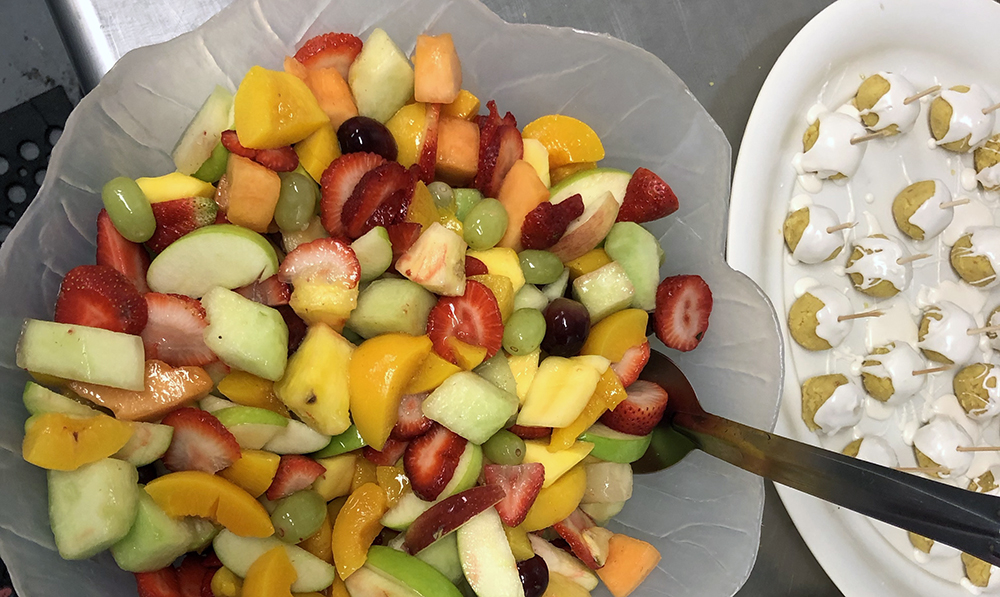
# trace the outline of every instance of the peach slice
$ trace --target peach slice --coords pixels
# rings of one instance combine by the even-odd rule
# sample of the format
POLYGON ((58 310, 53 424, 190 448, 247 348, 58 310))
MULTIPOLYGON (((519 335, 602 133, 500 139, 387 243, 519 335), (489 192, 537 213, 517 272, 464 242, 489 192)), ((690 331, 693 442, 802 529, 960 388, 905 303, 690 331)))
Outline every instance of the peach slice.
POLYGON ((460 367, 442 358, 432 351, 424 361, 415 375, 409 382, 404 390, 404 394, 414 394, 432 391, 438 387, 450 376, 462 370, 460 367))
POLYGON ((521 526, 528 532, 538 531, 547 528, 569 516, 577 507, 582 499, 586 486, 586 473, 583 465, 577 465, 564 474, 550 486, 541 490, 521 526))
POLYGON ((241 597, 292 597, 291 586, 297 579, 297 573, 288 556, 284 547, 276 547, 262 554, 250 567, 244 581, 241 593, 241 597))
POLYGON ((209 374, 202 367, 190 366, 175 368, 159 360, 148 360, 145 364, 145 388, 141 391, 127 390, 82 382, 70 382, 70 387, 76 394, 112 411, 118 419, 130 421, 154 421, 160 419, 168 413, 185 404, 204 397, 212 388, 214 384, 209 374))
POLYGON ((159 477, 146 485, 145 490, 164 511, 172 517, 196 516, 209 519, 223 526, 236 535, 246 537, 269 537, 275 532, 268 513, 248 492, 224 478, 199 471, 180 471, 159 477))
POLYGON ((66 471, 75 470, 81 466, 109 457, 122 448, 132 435, 133 429, 129 424, 104 415, 84 418, 76 418, 60 413, 51 412, 34 416, 29 419, 22 447, 22 453, 25 461, 45 469, 66 471))
POLYGON ((281 456, 269 452, 257 450, 241 450, 241 457, 230 466, 217 473, 247 492, 253 497, 258 497, 264 493, 272 482, 277 471, 281 456))
POLYGON ((334 523, 332 536, 333 556, 339 577, 345 580, 366 562, 369 547, 382 529, 380 520, 387 509, 386 495, 383 489, 374 483, 366 483, 352 493, 338 514, 334 523))

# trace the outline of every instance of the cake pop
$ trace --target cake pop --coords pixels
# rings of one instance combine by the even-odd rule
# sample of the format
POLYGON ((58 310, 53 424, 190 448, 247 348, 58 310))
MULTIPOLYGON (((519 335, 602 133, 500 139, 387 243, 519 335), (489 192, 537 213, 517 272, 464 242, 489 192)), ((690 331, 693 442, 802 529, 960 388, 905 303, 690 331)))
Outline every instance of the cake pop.
POLYGON ((936 477, 950 477, 964 475, 972 462, 974 455, 969 452, 959 451, 958 448, 971 446, 974 442, 968 432, 951 417, 938 415, 934 417, 913 434, 913 447, 918 465, 930 469, 947 469, 927 473, 936 477))
POLYGON ((863 361, 861 370, 862 382, 867 392, 875 399, 891 405, 899 405, 915 395, 924 385, 926 380, 924 376, 913 372, 923 370, 924 361, 913 347, 904 342, 892 342, 885 346, 875 348, 863 361))
POLYGON ((894 468, 898 466, 898 458, 895 451, 888 442, 881 437, 877 436, 865 436, 855 440, 849 444, 843 451, 844 454, 853 457, 889 468, 894 468))
POLYGON ((941 233, 954 219, 954 206, 959 203, 952 201, 952 195, 943 182, 935 179, 915 182, 902 190, 895 198, 892 204, 892 213, 896 224, 902 232, 912 239, 919 241, 930 239, 941 233))
POLYGON ((854 241, 845 271, 858 291, 877 298, 890 298, 908 287, 912 278, 912 267, 908 252, 898 240, 881 234, 877 234, 854 241))
POLYGON ((960 370, 953 379, 953 389, 960 405, 971 418, 978 419, 984 419, 994 417, 1000 410, 1000 371, 994 365, 986 363, 975 363, 960 370))
POLYGON ((836 215, 831 209, 816 205, 810 205, 793 211, 786 217, 783 227, 783 234, 786 245, 794 258, 802 263, 815 264, 834 259, 840 254, 844 244, 844 235, 843 231, 846 227, 840 223, 836 215))
POLYGON ((913 127, 920 112, 920 103, 905 101, 916 93, 916 89, 904 76, 894 73, 880 72, 866 78, 859 88, 853 100, 853 104, 859 111, 863 124, 872 131, 884 131, 888 136, 909 131, 913 127))
POLYGON ((965 281, 971 285, 982 288, 989 288, 998 284, 997 273, 1000 269, 1000 227, 992 226, 978 226, 970 228, 952 247, 950 255, 950 261, 957 274, 965 281))
POLYGON ((792 338, 804 348, 815 351, 826 350, 838 345, 846 338, 852 328, 852 320, 859 317, 881 315, 881 311, 861 314, 855 314, 848 298, 841 292, 831 286, 814 286, 804 293, 791 305, 788 318, 788 326, 792 338))
POLYGON ((918 328, 918 346, 927 359, 949 365, 964 364, 972 358, 979 344, 977 333, 969 334, 970 330, 977 331, 975 319, 968 313, 950 301, 942 301, 925 309, 918 328))
POLYGON ((802 386, 802 417, 808 428, 813 431, 820 430, 828 435, 841 429, 854 426, 861 420, 864 398, 864 394, 861 388, 842 374, 832 374, 808 378, 802 386))
POLYGON ((955 86, 943 91, 931 103, 929 113, 930 129, 936 144, 948 150, 959 153, 965 153, 979 146, 992 135, 995 122, 995 115, 992 110, 988 110, 994 102, 982 87, 977 84, 955 86))
POLYGON ((1000 135, 995 135, 985 142, 983 146, 975 149, 974 154, 974 165, 978 182, 987 190, 996 190, 1000 189, 1000 135))
POLYGON ((855 119, 845 114, 837 112, 828 112, 819 116, 806 131, 803 137, 803 152, 796 155, 793 159, 793 165, 799 174, 814 174, 821 179, 839 180, 848 178, 854 175, 859 167, 865 152, 865 143, 851 143, 853 138, 865 136, 865 128, 855 119))

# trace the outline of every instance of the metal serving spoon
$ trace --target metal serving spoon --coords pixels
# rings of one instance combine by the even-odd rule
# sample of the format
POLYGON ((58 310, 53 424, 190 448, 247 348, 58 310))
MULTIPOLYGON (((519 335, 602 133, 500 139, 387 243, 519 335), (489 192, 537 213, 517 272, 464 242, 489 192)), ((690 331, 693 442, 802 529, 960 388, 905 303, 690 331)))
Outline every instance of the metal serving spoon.
POLYGON ((654 350, 640 378, 660 384, 669 394, 667 410, 645 455, 632 465, 636 473, 656 472, 672 465, 696 448, 748 471, 843 507, 956 548, 1000 567, 1000 498, 970 491, 788 439, 708 413, 702 408, 692 387, 682 372, 668 357, 654 350))

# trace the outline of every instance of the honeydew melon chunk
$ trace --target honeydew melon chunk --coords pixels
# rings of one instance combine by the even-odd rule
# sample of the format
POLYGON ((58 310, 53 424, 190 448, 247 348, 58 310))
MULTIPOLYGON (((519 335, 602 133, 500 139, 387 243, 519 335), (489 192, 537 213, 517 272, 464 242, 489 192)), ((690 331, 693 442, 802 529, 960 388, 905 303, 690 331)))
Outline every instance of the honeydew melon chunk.
POLYGON ((172 153, 172 157, 177 171, 192 176, 210 156, 220 140, 222 131, 232 128, 233 116, 233 94, 221 86, 216 86, 213 92, 209 95, 180 138, 172 153))
POLYGON ((281 315, 277 310, 255 302, 225 288, 215 287, 205 294, 202 301, 209 322, 203 333, 206 345, 227 365, 272 381, 277 381, 283 376, 287 360, 288 329, 281 315))
POLYGON ((142 339, 137 336, 91 327, 30 319, 26 318, 16 350, 16 363, 18 367, 34 372, 72 380, 140 391, 145 387, 145 359, 142 339))
POLYGON ((613 261, 601 267, 574 280, 572 286, 573 297, 583 304, 590 314, 591 324, 595 324, 609 315, 634 305, 635 289, 623 266, 617 262, 613 261))
POLYGON ((195 298, 201 298, 214 287, 234 289, 274 275, 279 268, 279 260, 273 247, 263 236, 246 228, 230 224, 214 224, 197 229, 172 243, 152 260, 147 275, 147 283, 154 292, 181 294, 195 298))
POLYGON ((424 400, 423 407, 424 415, 440 423, 455 433, 475 444, 482 444, 503 427, 517 411, 519 403, 516 396, 499 388, 491 382, 473 372, 459 372, 449 377, 424 400))
POLYGON ((412 96, 414 88, 414 71, 406 56, 383 29, 375 28, 364 43, 361 52, 352 63, 348 76, 348 82, 355 100, 359 115, 373 118, 385 124, 412 96))
POLYGON ((188 552, 201 552, 209 546, 220 531, 222 527, 216 525, 209 520, 197 517, 188 517, 183 520, 188 526, 191 532, 192 539, 186 550, 188 552))
POLYGON ((386 228, 377 226, 353 242, 351 246, 357 256, 361 270, 360 282, 366 282, 376 279, 390 267, 392 260, 392 246, 386 228))
POLYGON ((63 558, 68 560, 87 559, 110 547, 127 535, 136 518, 139 499, 138 473, 134 466, 124 461, 108 458, 81 467, 73 471, 48 471, 49 518, 58 551, 63 558))
POLYGON ((111 553, 119 567, 128 572, 146 572, 158 570, 170 564, 187 551, 192 539, 192 528, 183 520, 175 520, 165 513, 143 489, 138 494, 138 508, 135 520, 127 535, 110 547, 111 553))
POLYGON ((568 285, 570 273, 568 268, 565 268, 557 280, 543 287, 542 292, 543 296, 550 302, 565 295, 565 292, 568 285))
POLYGON ((245 578, 253 562, 266 552, 276 547, 284 548, 298 577, 291 587, 292 592, 299 593, 324 590, 333 583, 336 572, 334 567, 303 549, 294 545, 287 544, 274 537, 260 538, 241 537, 223 528, 212 542, 215 552, 225 567, 238 576, 245 578))
POLYGON ((163 456, 169 447, 173 434, 173 426, 144 422, 135 421, 130 423, 133 429, 132 435, 123 447, 111 457, 123 460, 137 467, 148 465, 163 456))
POLYGON ((517 397, 517 383, 506 356, 501 352, 499 352, 485 361, 473 370, 474 372, 493 384, 501 390, 517 397))
POLYGON ((84 417, 96 416, 98 411, 75 400, 52 391, 32 381, 27 381, 22 397, 23 403, 30 414, 35 415, 52 412, 84 417))
POLYGON ((621 266, 634 288, 632 307, 652 311, 655 307, 656 290, 659 283, 659 272, 661 248, 655 237, 639 224, 632 222, 619 222, 613 225, 605 240, 605 250, 609 257, 621 266))
POLYGON ((420 285, 407 279, 386 278, 374 281, 359 294, 357 307, 351 313, 347 326, 366 339, 382 334, 398 332, 414 335, 423 335, 426 331, 427 317, 437 301, 437 297, 420 285))

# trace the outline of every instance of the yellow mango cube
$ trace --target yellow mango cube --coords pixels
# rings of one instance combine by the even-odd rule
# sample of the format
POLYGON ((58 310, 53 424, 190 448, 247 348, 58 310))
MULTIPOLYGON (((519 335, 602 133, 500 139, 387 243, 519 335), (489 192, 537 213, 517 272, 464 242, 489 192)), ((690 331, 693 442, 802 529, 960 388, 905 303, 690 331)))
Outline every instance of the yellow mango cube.
POLYGON ((421 365, 420 369, 410 381, 404 390, 404 394, 412 394, 432 391, 442 384, 447 378, 456 373, 460 372, 462 368, 442 358, 432 351, 421 365))
POLYGON ((526 282, 520 265, 520 261, 516 251, 510 248, 502 247, 495 247, 484 251, 468 251, 467 255, 483 262, 490 275, 498 275, 507 277, 512 284, 514 293, 520 290, 526 282))
POLYGON ((542 464, 545 470, 543 488, 549 487, 580 462, 593 450, 594 444, 589 442, 577 441, 567 448, 556 452, 551 452, 545 439, 525 440, 525 451, 524 462, 536 462, 542 464))
POLYGON ((249 148, 260 149, 280 148, 301 141, 329 122, 329 118, 319 105, 314 95, 303 81, 289 73, 269 70, 255 65, 247 73, 236 92, 234 100, 234 119, 236 131, 242 145, 249 148))
POLYGON ((443 105, 441 109, 441 115, 470 120, 478 114, 480 106, 480 99, 466 89, 461 89, 455 100, 450 103, 443 105))
POLYGON ((22 444, 22 455, 25 461, 45 469, 65 471, 75 470, 81 466, 102 460, 114 454, 126 444, 133 434, 133 429, 130 424, 102 414, 93 417, 77 418, 62 413, 50 412, 30 417, 22 444))
POLYGON ((418 162, 423 145, 426 129, 426 104, 418 103, 407 104, 400 108, 385 124, 396 142, 398 151, 397 160, 400 164, 407 168, 418 162))
POLYGON ((216 190, 212 184, 179 172, 176 172, 157 177, 143 177, 136 179, 136 182, 150 203, 158 203, 182 198, 195 197, 214 197, 216 190))
POLYGON ((300 164, 317 183, 321 181, 322 175, 328 166, 341 154, 335 130, 331 124, 325 123, 313 133, 295 145, 294 149, 299 158, 300 164))
POLYGON ((602 375, 595 390, 581 414, 567 427, 553 429, 548 449, 551 453, 566 449, 573 445, 579 435, 585 431, 598 420, 605 411, 612 410, 627 397, 626 391, 614 370, 608 367, 602 375))
POLYGON ((621 360, 627 350, 646 341, 646 332, 649 314, 641 309, 624 309, 608 316, 592 327, 581 351, 585 355, 600 355, 612 362, 617 362, 621 360))
POLYGON ((603 266, 611 263, 612 261, 603 248, 596 248, 575 259, 566 262, 565 265, 569 271, 571 280, 596 270, 603 266))
POLYGON ((458 364, 461 369, 468 371, 472 370, 484 361, 488 352, 485 347, 469 344, 453 336, 446 339, 446 342, 450 345, 453 355, 458 364))

